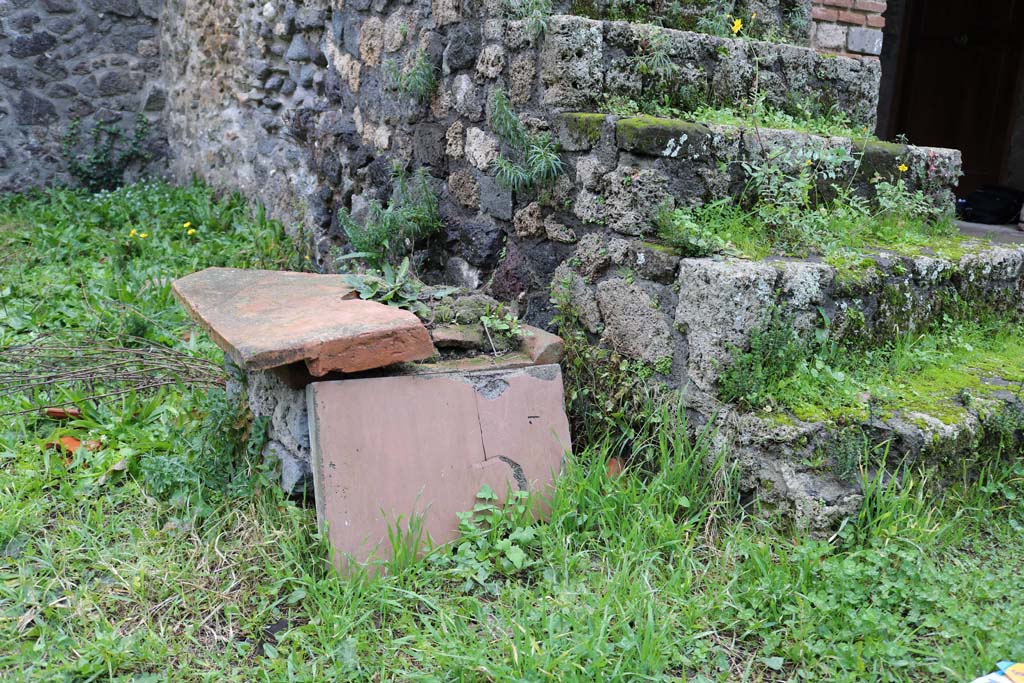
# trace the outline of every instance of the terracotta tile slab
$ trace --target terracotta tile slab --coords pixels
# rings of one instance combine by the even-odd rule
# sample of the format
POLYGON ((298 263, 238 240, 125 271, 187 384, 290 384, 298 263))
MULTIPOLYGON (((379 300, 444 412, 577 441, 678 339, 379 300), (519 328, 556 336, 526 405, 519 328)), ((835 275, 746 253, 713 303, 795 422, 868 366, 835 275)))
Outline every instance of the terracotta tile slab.
POLYGON ((332 371, 353 372, 430 357, 434 351, 427 330, 411 312, 355 298, 355 292, 338 276, 289 272, 220 268, 210 268, 177 280, 172 284, 175 295, 192 317, 206 329, 217 344, 239 365, 252 370, 272 368, 303 360, 315 377, 332 371))
POLYGON ((540 513, 570 444, 560 369, 555 365, 494 372, 405 376, 312 383, 307 388, 317 508, 320 524, 326 523, 338 566, 391 558, 388 524, 406 527, 412 516, 419 516, 434 546, 458 538, 458 512, 472 510, 477 492, 485 482, 503 499, 509 488, 536 492, 540 513))

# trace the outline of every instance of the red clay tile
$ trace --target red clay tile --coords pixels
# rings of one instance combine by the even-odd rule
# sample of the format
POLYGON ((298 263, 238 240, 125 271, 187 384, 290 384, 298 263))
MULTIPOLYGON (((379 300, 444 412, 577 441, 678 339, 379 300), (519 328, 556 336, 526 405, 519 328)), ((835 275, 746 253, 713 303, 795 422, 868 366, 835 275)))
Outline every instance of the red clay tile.
POLYGON ((175 295, 192 317, 206 329, 214 340, 237 364, 251 370, 268 369, 304 360, 312 375, 321 376, 333 371, 354 372, 430 357, 435 352, 427 330, 413 313, 374 302, 356 299, 354 291, 339 276, 289 272, 212 268, 178 279, 172 284, 175 295))
POLYGON ((559 363, 564 354, 564 342, 561 337, 541 329, 527 325, 523 325, 522 350, 529 355, 535 364, 539 365, 559 363))
POLYGON ((545 513, 544 497, 550 493, 564 455, 570 447, 568 422, 564 412, 561 374, 557 365, 498 372, 389 377, 313 383, 307 387, 318 519, 327 526, 337 565, 344 570, 349 563, 391 559, 388 525, 405 527, 416 515, 435 546, 458 538, 458 513, 473 509, 478 492, 485 483, 503 500, 509 488, 536 493, 537 514, 545 513))

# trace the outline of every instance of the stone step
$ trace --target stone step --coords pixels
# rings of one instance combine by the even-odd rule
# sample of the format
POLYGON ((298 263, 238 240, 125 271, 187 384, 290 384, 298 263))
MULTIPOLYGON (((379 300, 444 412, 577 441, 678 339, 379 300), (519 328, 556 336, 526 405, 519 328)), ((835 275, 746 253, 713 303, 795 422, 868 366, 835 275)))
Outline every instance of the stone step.
POLYGON ((655 230, 653 219, 659 207, 672 200, 678 206, 701 204, 729 195, 739 197, 747 182, 740 163, 767 158, 787 173, 796 172, 812 158, 817 165, 822 155, 833 149, 846 149, 854 160, 842 164, 827 183, 847 187, 864 197, 873 197, 872 178, 902 179, 910 191, 921 189, 940 206, 953 207, 953 191, 961 173, 961 153, 957 150, 808 134, 803 131, 745 127, 642 116, 624 117, 594 113, 567 112, 558 115, 552 123, 567 164, 574 170, 579 191, 573 208, 576 217, 588 222, 606 222, 611 229, 629 235, 652 234, 655 230))
POLYGON ((868 249, 830 263, 822 258, 749 260, 731 257, 679 258, 650 243, 594 233, 582 238, 574 255, 557 268, 554 283, 565 290, 584 327, 624 355, 663 367, 672 359, 671 377, 677 384, 716 397, 719 372, 730 360, 730 349, 748 346, 751 331, 765 322, 775 309, 785 312, 799 328, 811 330, 828 318, 834 340, 854 342, 864 348, 886 344, 905 334, 925 328, 966 307, 979 314, 985 311, 1011 318, 1024 315, 1024 245, 994 245, 967 238, 957 243, 960 253, 938 254, 922 247, 915 255, 868 249))
POLYGON ((742 490, 762 509, 793 521, 799 528, 821 536, 831 535, 845 519, 856 516, 863 500, 861 473, 886 478, 924 471, 933 485, 975 479, 983 468, 1010 467, 1024 455, 1024 355, 994 369, 980 354, 972 365, 969 355, 962 368, 940 383, 926 380, 897 388, 898 395, 870 411, 853 411, 833 419, 801 420, 789 415, 756 414, 728 407, 718 415, 718 445, 727 447, 739 466, 742 490))
POLYGON ((763 506, 774 507, 806 529, 823 533, 857 510, 860 500, 857 468, 850 466, 851 433, 862 439, 879 462, 888 448, 888 464, 919 463, 954 471, 994 438, 1009 439, 1019 448, 1024 419, 1021 385, 1024 380, 1024 352, 979 358, 938 381, 894 385, 884 396, 855 396, 846 410, 806 407, 797 410, 754 413, 722 400, 720 378, 738 350, 748 350, 752 331, 763 326, 776 310, 781 311, 808 337, 829 318, 832 338, 849 344, 850 353, 879 346, 943 322, 946 316, 1005 317, 1008 329, 1024 317, 1024 245, 995 245, 968 237, 956 242, 959 251, 935 253, 925 247, 912 255, 880 250, 864 251, 835 266, 821 259, 677 258, 651 243, 594 233, 581 239, 574 255, 559 266, 554 279, 587 331, 622 355, 649 363, 664 379, 681 390, 689 412, 696 423, 716 423, 721 441, 739 462, 745 490, 763 506))
POLYGON ((878 59, 829 55, 795 45, 720 37, 621 21, 605 21, 567 15, 550 16, 541 46, 541 75, 544 104, 563 110, 596 109, 610 96, 639 100, 660 95, 652 91, 652 72, 672 70, 665 87, 672 97, 683 91, 713 106, 734 105, 762 93, 767 103, 785 111, 795 107, 827 112, 832 107, 847 114, 854 125, 875 128, 880 72, 878 59))

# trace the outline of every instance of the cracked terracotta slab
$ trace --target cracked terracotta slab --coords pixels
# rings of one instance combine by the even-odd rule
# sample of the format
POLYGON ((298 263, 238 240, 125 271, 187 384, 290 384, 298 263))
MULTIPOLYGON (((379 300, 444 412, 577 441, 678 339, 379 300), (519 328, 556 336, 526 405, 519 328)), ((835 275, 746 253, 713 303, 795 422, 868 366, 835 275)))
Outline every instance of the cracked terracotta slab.
POLYGON ((291 272, 220 268, 209 268, 174 281, 172 285, 176 297, 196 321, 206 329, 217 344, 239 365, 251 370, 269 369, 304 360, 312 376, 321 376, 333 371, 354 372, 432 357, 434 350, 429 334, 417 317, 411 312, 356 298, 356 293, 338 276, 291 272))
POLYGON ((307 388, 318 520, 326 525, 338 566, 345 569, 350 561, 362 564, 392 558, 389 525, 407 529, 410 519, 417 518, 435 546, 458 538, 458 513, 473 509, 479 489, 487 483, 503 500, 509 489, 536 493, 537 513, 543 514, 565 453, 570 449, 569 426, 564 410, 562 378, 557 364, 491 372, 399 376, 312 383, 307 388))

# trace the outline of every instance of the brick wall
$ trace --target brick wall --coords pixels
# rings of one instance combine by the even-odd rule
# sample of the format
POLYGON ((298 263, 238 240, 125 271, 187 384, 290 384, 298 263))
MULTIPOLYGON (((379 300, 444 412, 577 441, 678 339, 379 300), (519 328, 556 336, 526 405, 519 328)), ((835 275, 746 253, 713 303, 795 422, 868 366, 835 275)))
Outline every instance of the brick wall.
POLYGON ((870 55, 880 55, 882 47, 885 19, 883 15, 887 7, 886 0, 812 0, 812 45, 819 50, 845 54, 870 55))

